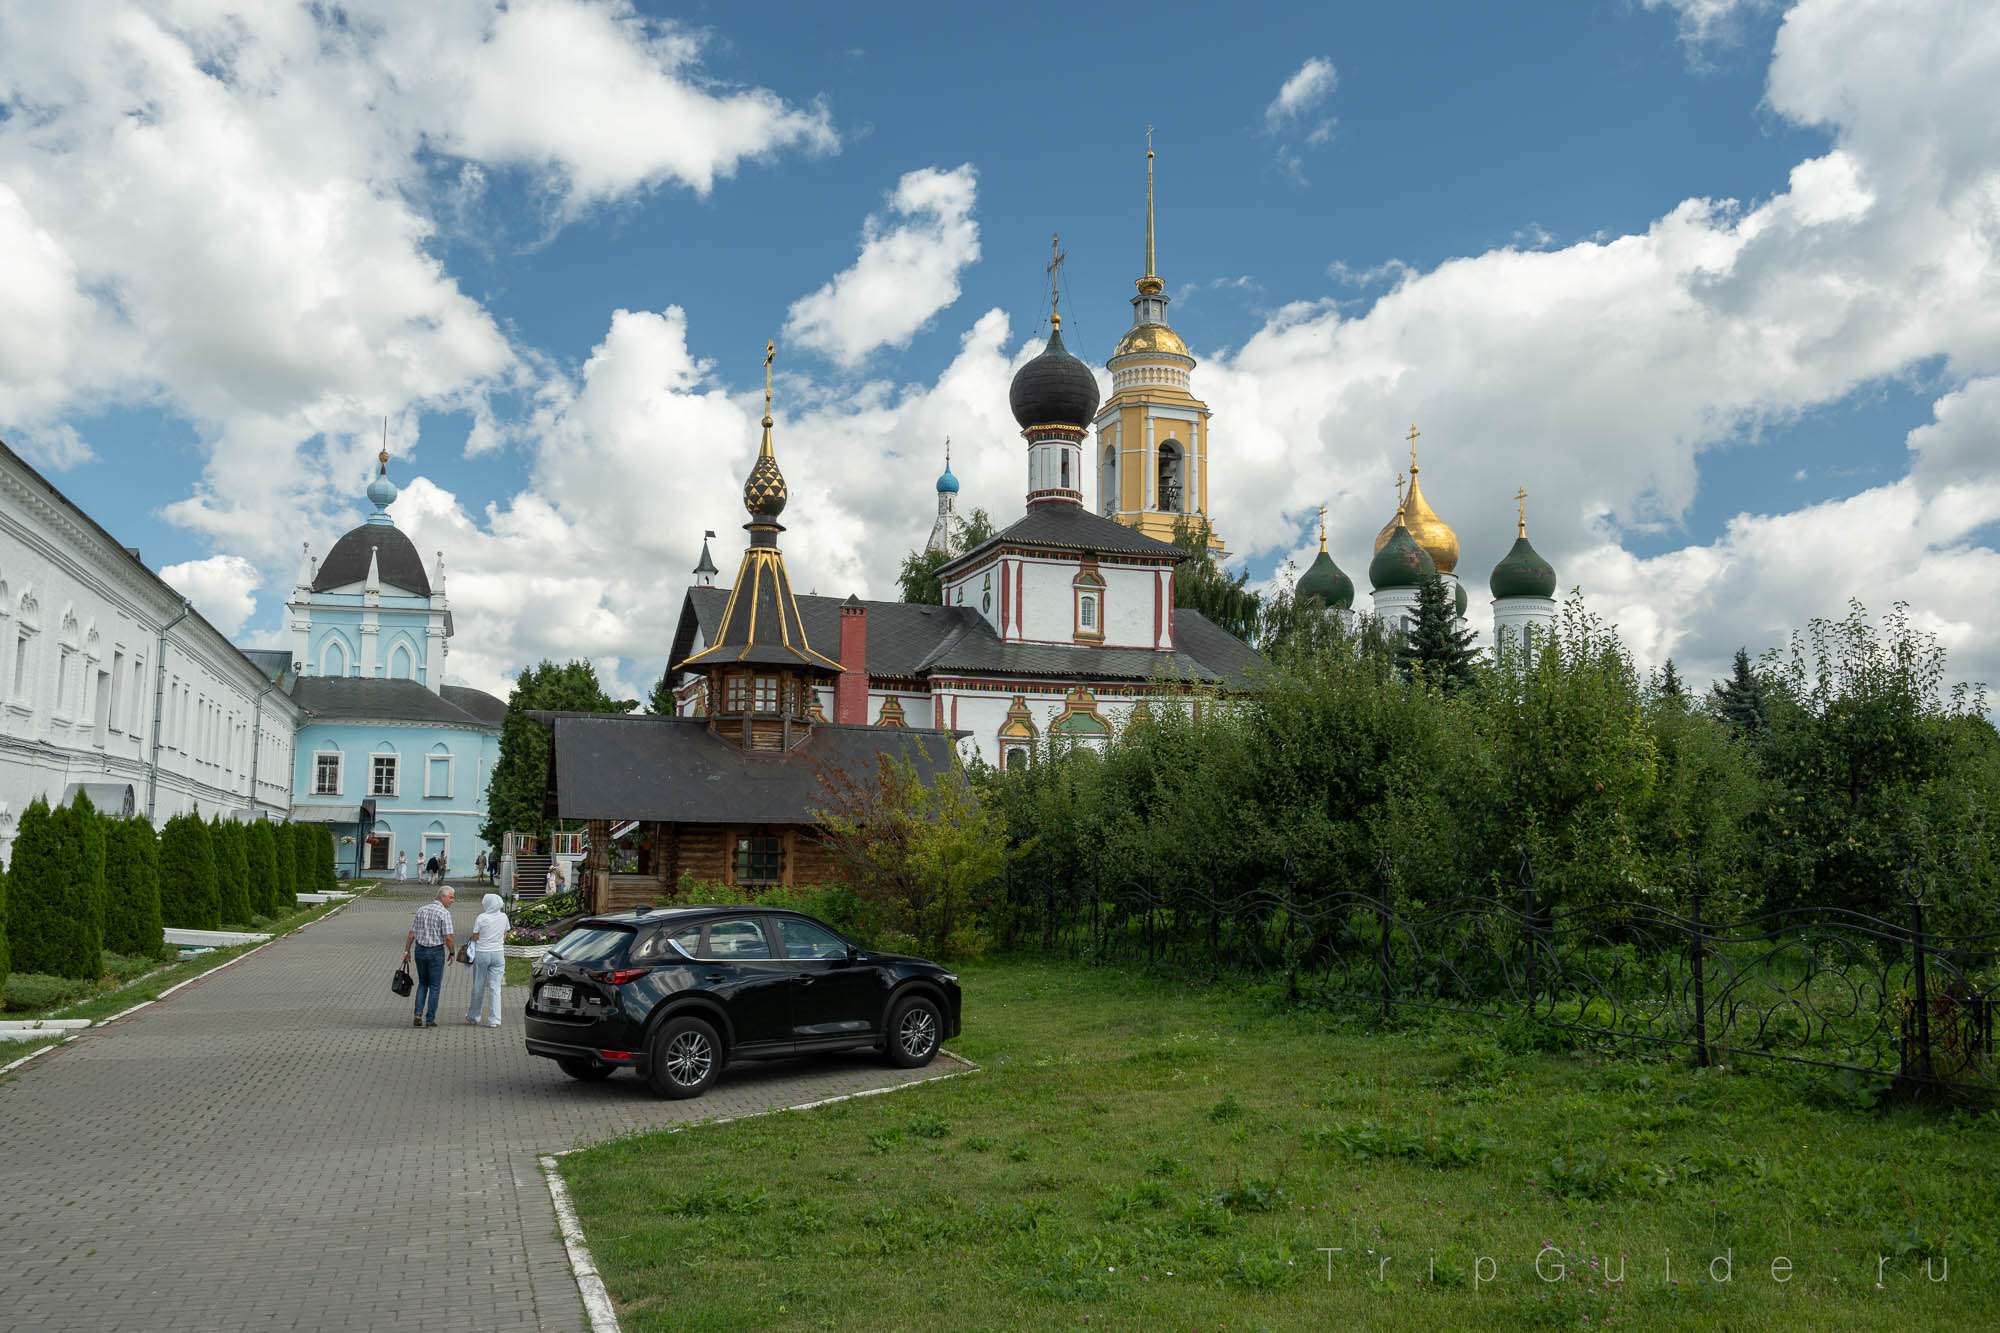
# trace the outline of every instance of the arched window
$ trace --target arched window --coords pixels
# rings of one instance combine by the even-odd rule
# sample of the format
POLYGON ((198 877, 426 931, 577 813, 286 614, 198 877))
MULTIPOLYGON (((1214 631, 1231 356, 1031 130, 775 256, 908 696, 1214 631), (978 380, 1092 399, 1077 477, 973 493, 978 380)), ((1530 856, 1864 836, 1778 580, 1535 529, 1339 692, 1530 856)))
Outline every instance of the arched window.
POLYGON ((410 679, 414 677, 414 658, 406 642, 398 642, 391 653, 389 661, 388 677, 392 679, 410 679))
POLYGON ((1170 437, 1159 446, 1158 465, 1158 508, 1165 512, 1181 512, 1183 508, 1182 451, 1178 441, 1170 437))
POLYGON ((336 636, 329 636, 324 642, 318 671, 322 676, 343 677, 347 675, 348 667, 348 657, 342 640, 336 636))
POLYGON ((1100 467, 1100 503, 1102 513, 1108 517, 1115 515, 1120 501, 1118 488, 1116 448, 1108 442, 1104 447, 1100 467))

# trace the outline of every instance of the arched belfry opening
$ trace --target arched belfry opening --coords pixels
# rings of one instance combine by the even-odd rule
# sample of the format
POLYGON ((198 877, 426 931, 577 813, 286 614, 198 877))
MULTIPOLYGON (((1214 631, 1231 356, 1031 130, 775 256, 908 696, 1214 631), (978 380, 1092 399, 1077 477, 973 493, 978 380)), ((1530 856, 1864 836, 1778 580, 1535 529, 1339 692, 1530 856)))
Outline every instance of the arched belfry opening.
POLYGON ((1164 512, 1183 512, 1184 488, 1183 479, 1184 453, 1178 441, 1170 437, 1161 443, 1158 454, 1158 508, 1164 512))

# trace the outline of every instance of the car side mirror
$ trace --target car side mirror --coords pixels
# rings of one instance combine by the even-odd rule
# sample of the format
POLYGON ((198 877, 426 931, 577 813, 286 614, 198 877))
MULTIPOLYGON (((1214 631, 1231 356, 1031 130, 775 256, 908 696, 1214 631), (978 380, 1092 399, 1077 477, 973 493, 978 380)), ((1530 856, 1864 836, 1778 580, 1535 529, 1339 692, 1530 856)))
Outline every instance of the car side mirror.
POLYGON ((844 964, 852 964, 860 960, 861 953, 857 946, 849 943, 844 954, 839 961, 844 964))

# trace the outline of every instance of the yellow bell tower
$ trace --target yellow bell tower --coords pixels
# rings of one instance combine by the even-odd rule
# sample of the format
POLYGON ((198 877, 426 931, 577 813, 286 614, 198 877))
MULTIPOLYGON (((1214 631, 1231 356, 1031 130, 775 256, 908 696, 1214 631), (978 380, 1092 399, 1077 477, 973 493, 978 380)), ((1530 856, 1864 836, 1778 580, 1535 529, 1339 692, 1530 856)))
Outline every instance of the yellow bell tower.
MULTIPOLYGON (((1168 325, 1163 281, 1156 275, 1154 217, 1154 158, 1149 127, 1144 273, 1136 282, 1133 325, 1119 342, 1107 364, 1113 378, 1113 391, 1095 419, 1099 512, 1161 541, 1172 541, 1179 520, 1204 521, 1208 514, 1209 407, 1190 393, 1190 377, 1195 363, 1182 338, 1168 325)), ((1211 528, 1210 546, 1218 556, 1224 552, 1223 540, 1211 528)))

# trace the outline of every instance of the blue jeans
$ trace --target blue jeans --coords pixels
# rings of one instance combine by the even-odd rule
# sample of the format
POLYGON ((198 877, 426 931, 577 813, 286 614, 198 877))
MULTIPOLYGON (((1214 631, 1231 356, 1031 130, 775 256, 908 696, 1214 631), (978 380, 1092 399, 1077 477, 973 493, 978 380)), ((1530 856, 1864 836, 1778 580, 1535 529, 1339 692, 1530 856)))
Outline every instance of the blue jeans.
POLYGON ((501 995, 506 960, 503 952, 496 949, 491 951, 483 950, 476 954, 472 974, 471 994, 466 1018, 468 1023, 480 1022, 482 1007, 490 1016, 486 1021, 489 1026, 499 1027, 501 1019, 501 995))
POLYGON ((445 963, 445 951, 442 945, 432 946, 417 945, 413 952, 416 967, 415 1014, 427 1022, 435 1021, 445 963))

